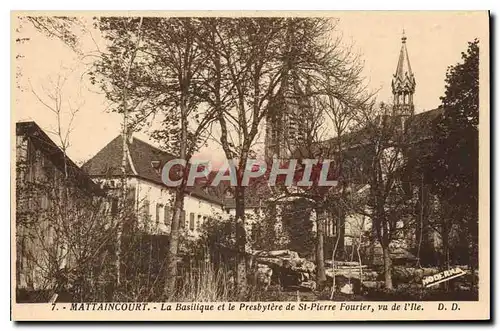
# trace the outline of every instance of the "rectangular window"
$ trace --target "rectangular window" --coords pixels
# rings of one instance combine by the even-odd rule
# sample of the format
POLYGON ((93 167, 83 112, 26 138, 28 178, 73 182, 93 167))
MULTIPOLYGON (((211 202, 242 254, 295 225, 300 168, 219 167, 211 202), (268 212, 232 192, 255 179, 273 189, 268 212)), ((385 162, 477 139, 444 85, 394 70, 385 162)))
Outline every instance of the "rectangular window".
POLYGON ((46 192, 42 192, 41 195, 41 206, 40 206, 42 210, 45 210, 49 208, 49 198, 47 193, 46 192))
POLYGON ((111 214, 114 218, 117 215, 118 211, 118 197, 117 199, 116 197, 112 199, 111 206, 111 214))
POLYGON ((256 224, 254 224, 251 228, 251 237, 252 241, 256 241, 257 239, 257 229, 258 229, 256 224))
POLYGON ((180 218, 180 227, 181 229, 185 229, 186 225, 186 213, 183 209, 183 211, 181 211, 180 218))
POLYGON ((195 217, 194 213, 190 213, 189 229, 192 231, 194 231, 195 227, 195 217))
POLYGON ((197 228, 199 229, 202 223, 201 224, 202 220, 202 216, 200 215, 198 215, 196 227, 197 228))
POLYGON ((170 225, 171 219, 170 207, 167 205, 165 205, 164 210, 164 222, 167 227, 167 229, 170 225))
POLYGON ((147 219, 150 217, 150 203, 147 199, 143 201, 143 205, 142 212, 144 218, 147 219))
POLYGON ((156 217, 155 219, 157 227, 160 221, 160 215, 162 207, 162 205, 161 204, 157 204, 156 207, 156 217))

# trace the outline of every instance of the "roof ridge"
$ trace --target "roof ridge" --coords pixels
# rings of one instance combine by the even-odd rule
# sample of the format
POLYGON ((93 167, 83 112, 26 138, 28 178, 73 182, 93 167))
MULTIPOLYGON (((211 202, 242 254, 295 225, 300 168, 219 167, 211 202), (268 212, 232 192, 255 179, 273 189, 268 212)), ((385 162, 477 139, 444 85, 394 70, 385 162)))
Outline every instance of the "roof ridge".
POLYGON ((85 161, 82 165, 82 167, 84 167, 88 164, 100 153, 107 147, 111 144, 117 139, 122 137, 121 133, 120 135, 119 133, 117 136, 112 139, 96 152, 92 157, 85 161))
POLYGON ((170 154, 170 155, 175 157, 175 155, 161 148, 154 145, 153 144, 142 139, 137 137, 133 137, 133 140, 137 140, 155 149, 164 153, 170 154))
POLYGON ((92 180, 88 173, 83 169, 83 165, 79 167, 68 154, 48 135, 42 127, 40 127, 36 121, 18 121, 16 124, 16 136, 20 136, 30 137, 34 144, 39 144, 38 147, 40 151, 50 158, 53 165, 61 171, 63 171, 59 163, 62 162, 66 164, 67 170, 72 172, 73 179, 78 181, 84 184, 83 190, 90 190, 96 192, 100 192, 98 187, 92 180))

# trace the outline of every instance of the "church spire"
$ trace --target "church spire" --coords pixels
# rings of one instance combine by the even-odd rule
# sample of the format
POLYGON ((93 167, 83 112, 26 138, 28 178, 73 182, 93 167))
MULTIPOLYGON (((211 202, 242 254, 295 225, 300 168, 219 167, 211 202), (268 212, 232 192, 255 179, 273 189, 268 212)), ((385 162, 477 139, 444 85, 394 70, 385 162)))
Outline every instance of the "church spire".
POLYGON ((414 110, 413 99, 413 93, 414 95, 416 85, 414 75, 412 71, 409 58, 406 44, 407 38, 403 29, 402 42, 399 57, 395 73, 392 80, 392 90, 394 98, 394 111, 403 114, 413 114, 414 110))

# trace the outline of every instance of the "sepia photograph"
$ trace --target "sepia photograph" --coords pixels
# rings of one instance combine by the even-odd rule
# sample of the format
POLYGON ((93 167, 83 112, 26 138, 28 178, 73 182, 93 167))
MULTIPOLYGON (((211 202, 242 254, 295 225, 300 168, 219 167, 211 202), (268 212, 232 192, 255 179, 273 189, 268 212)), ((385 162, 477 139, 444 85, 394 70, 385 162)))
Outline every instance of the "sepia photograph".
POLYGON ((488 11, 215 12, 11 12, 12 119, 11 190, 11 291, 14 319, 87 319, 226 320, 265 320, 490 319, 489 84, 489 15, 488 11))

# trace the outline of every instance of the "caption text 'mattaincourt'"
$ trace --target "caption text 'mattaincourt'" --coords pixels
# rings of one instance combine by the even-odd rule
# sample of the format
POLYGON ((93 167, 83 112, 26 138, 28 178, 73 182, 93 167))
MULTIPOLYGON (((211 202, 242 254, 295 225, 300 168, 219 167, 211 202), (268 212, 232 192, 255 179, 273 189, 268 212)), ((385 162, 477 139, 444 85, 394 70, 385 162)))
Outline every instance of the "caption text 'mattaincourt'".
MULTIPOLYGON (((90 303, 52 304, 52 310, 87 311, 144 311, 199 312, 199 313, 221 311, 251 311, 264 313, 271 311, 335 311, 375 313, 381 311, 424 311, 423 304, 414 302, 374 303, 373 302, 367 303, 361 302, 357 303, 347 302, 312 302, 266 303, 254 303, 247 302, 239 303, 225 302, 223 303, 90 303)), ((436 310, 460 310, 458 303, 447 303, 445 304, 436 302, 436 310)))

